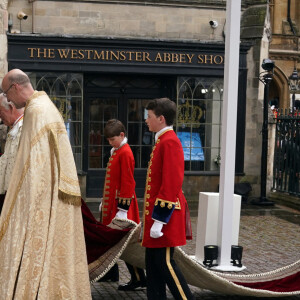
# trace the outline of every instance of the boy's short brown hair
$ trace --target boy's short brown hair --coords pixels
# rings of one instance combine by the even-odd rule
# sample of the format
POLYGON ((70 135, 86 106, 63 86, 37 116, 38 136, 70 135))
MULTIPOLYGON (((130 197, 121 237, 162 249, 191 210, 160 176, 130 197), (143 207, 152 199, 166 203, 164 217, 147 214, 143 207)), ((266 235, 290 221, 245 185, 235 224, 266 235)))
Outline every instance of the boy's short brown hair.
POLYGON ((177 109, 176 108, 176 104, 168 98, 157 98, 148 103, 146 110, 152 110, 157 117, 162 116, 160 115, 164 116, 167 125, 169 126, 173 125, 176 117, 176 113, 177 109))
POLYGON ((126 133, 125 127, 122 122, 116 119, 111 119, 109 120, 108 120, 104 129, 104 134, 105 138, 111 138, 115 136, 118 136, 122 133, 120 132, 124 132, 125 135, 126 133))

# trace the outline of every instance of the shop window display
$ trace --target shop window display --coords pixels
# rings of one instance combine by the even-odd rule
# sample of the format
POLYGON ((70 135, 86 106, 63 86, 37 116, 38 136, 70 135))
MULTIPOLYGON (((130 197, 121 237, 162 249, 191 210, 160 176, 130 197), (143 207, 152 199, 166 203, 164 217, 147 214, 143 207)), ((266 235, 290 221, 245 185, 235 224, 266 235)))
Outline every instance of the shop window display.
POLYGON ((217 78, 191 77, 178 77, 177 88, 177 116, 176 131, 178 136, 181 141, 183 148, 185 160, 185 171, 218 171, 220 163, 221 120, 223 93, 223 79, 217 78))

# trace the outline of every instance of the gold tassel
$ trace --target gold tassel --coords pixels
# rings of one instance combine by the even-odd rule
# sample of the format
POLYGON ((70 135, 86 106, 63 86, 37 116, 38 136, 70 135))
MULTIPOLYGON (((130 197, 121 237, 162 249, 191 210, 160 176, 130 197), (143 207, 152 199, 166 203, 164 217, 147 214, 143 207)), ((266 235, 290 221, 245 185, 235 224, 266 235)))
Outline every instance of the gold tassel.
POLYGON ((60 190, 59 191, 58 196, 60 200, 67 204, 73 205, 76 206, 81 206, 81 198, 82 197, 68 194, 65 193, 60 190))

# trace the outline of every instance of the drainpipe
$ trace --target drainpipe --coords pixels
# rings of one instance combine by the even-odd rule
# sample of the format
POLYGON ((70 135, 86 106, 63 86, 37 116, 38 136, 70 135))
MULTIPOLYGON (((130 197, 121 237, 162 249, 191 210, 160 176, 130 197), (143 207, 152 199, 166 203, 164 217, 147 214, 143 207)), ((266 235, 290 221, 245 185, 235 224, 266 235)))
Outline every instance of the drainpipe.
POLYGON ((287 15, 287 20, 290 26, 291 30, 294 36, 295 34, 296 36, 296 33, 293 26, 292 21, 290 17, 290 8, 291 0, 288 0, 287 15))

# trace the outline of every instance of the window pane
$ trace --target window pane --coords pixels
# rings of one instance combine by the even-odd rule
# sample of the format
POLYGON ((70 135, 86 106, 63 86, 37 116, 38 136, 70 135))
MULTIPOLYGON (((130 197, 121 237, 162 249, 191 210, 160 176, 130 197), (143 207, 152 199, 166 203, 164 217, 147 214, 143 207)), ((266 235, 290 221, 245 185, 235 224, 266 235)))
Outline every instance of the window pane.
POLYGON ((78 121, 82 121, 82 97, 80 96, 72 96, 69 103, 70 107, 69 108, 69 116, 71 120, 78 121))
POLYGON ((45 91, 56 106, 64 119, 68 135, 72 148, 77 169, 78 170, 82 170, 82 114, 83 92, 83 75, 79 73, 51 73, 33 72, 28 74, 35 90, 45 91))
POLYGON ((79 167, 80 165, 81 167, 82 155, 82 151, 81 147, 72 147, 72 149, 74 157, 75 163, 78 171, 79 167))
POLYGON ((108 160, 110 156, 110 150, 111 148, 108 143, 103 134, 105 125, 108 120, 117 117, 118 106, 117 105, 117 98, 96 98, 90 100, 89 113, 90 117, 89 128, 89 161, 88 165, 90 169, 99 168, 105 168, 108 160))
POLYGON ((176 132, 182 144, 184 153, 186 171, 211 171, 219 169, 220 137, 221 131, 221 120, 223 89, 223 80, 218 78, 184 77, 178 77, 177 102, 177 116, 176 132))
POLYGON ((107 145, 103 147, 103 151, 102 162, 103 167, 106 167, 110 157, 110 153, 111 147, 110 145, 107 145))
POLYGON ((82 139, 82 134, 81 136, 82 128, 82 123, 80 122, 67 122, 65 124, 69 139, 70 139, 71 145, 72 146, 80 147, 81 149, 82 139))
POLYGON ((141 127, 139 123, 137 122, 130 122, 132 123, 128 123, 128 127, 127 131, 128 141, 129 145, 132 146, 139 145, 141 142, 141 127))
POLYGON ((148 102, 152 99, 128 99, 128 109, 127 132, 128 142, 132 149, 134 155, 135 161, 135 168, 148 168, 148 163, 152 149, 153 134, 149 132, 148 127, 145 123, 145 112, 148 102))

